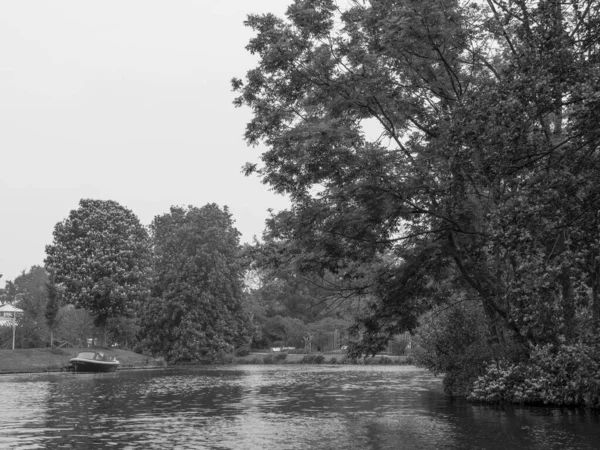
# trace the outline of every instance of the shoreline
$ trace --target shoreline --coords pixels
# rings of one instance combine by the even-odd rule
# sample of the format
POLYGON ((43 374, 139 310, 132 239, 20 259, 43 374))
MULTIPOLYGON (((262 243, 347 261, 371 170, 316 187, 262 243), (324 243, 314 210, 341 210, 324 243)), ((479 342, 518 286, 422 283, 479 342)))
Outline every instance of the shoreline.
MULTIPOLYGON (((310 364, 315 365, 323 364, 394 365, 410 365, 412 361, 408 356, 398 356, 378 355, 374 357, 355 360, 348 359, 345 355, 338 353, 291 354, 275 352, 270 353, 262 352, 254 352, 242 357, 229 356, 217 364, 232 365, 266 365, 310 364)), ((93 349, 91 348, 70 348, 66 349, 54 348, 30 349, 0 350, 0 375, 30 374, 39 373, 64 373, 69 361, 81 351, 93 349)), ((199 362, 187 364, 178 364, 168 365, 163 358, 156 358, 125 350, 108 348, 94 348, 110 357, 114 357, 121 363, 117 371, 130 370, 139 370, 182 367, 194 365, 216 365, 199 362)))
POLYGON ((110 357, 115 357, 120 363, 119 370, 135 370, 166 367, 167 365, 163 358, 154 358, 126 350, 107 348, 37 348, 31 349, 0 350, 0 375, 38 373, 57 373, 64 372, 69 360, 77 355, 81 351, 96 349, 110 357))

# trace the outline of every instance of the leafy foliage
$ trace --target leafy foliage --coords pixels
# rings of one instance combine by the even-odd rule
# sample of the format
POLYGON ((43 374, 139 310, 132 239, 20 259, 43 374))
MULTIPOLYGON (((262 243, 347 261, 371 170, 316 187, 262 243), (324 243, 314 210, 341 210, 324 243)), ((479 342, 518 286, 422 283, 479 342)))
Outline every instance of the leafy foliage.
MULTIPOLYGON (((44 268, 39 266, 33 266, 26 272, 24 271, 12 281, 8 281, 5 290, 5 295, 4 302, 10 303, 23 310, 22 316, 18 320, 18 330, 16 334, 17 345, 22 348, 31 348, 44 346, 48 334, 48 330, 45 325, 43 314, 44 308, 47 302, 47 295, 45 287, 48 280, 48 274, 44 268)), ((10 340, 12 346, 12 329, 10 335, 6 341, 10 340)))
POLYGON ((207 358, 216 360, 222 354, 248 342, 250 331, 250 318, 242 303, 243 271, 240 255, 239 234, 227 209, 221 210, 216 204, 207 204, 201 208, 193 207, 186 208, 172 207, 170 213, 155 217, 151 227, 155 258, 155 277, 153 285, 153 298, 144 306, 141 324, 144 344, 152 353, 164 355, 168 361, 193 361, 207 358))
POLYGON ((588 345, 581 342, 571 345, 562 345, 555 347, 550 344, 533 348, 529 359, 525 362, 515 363, 505 359, 494 360, 488 364, 484 374, 475 380, 472 392, 469 397, 474 400, 493 402, 509 402, 525 404, 542 404, 576 406, 583 406, 595 408, 600 407, 600 366, 599 349, 597 345, 588 345))
POLYGON ((474 379, 483 374, 485 367, 491 356, 491 350, 488 346, 489 331, 485 323, 485 315, 480 305, 476 303, 463 301, 454 305, 435 308, 421 319, 421 325, 414 343, 417 349, 414 354, 415 362, 436 374, 444 374, 444 390, 451 395, 466 395, 470 393, 474 379))
MULTIPOLYGON (((33 266, 26 272, 24 271, 12 281, 7 281, 7 285, 2 295, 1 303, 11 303, 23 310, 16 332, 16 345, 20 348, 34 348, 54 345, 75 347, 87 346, 87 339, 96 335, 98 330, 93 325, 93 318, 88 311, 82 308, 76 309, 71 305, 61 305, 61 298, 64 287, 52 283, 52 276, 43 267, 33 266)), ((0 333, 0 346, 7 347, 12 346, 12 330, 4 329, 5 333, 0 333)))
POLYGON ((117 346, 124 349, 135 350, 140 346, 138 336, 140 329, 138 322, 138 318, 132 312, 122 316, 108 319, 106 328, 108 345, 117 346))
POLYGON ((64 298, 66 302, 91 310, 95 316, 97 325, 104 327, 108 318, 121 316, 130 307, 142 301, 148 294, 148 286, 150 263, 150 250, 147 231, 132 212, 113 201, 82 199, 79 204, 79 208, 70 212, 69 217, 55 226, 53 243, 46 247, 46 265, 54 272, 54 281, 65 286, 64 298))
POLYGON ((256 348, 287 346, 317 350, 336 350, 346 343, 348 331, 353 311, 358 310, 358 302, 345 297, 345 291, 349 285, 349 281, 340 276, 326 272, 322 274, 307 273, 299 270, 295 261, 280 260, 278 252, 281 242, 268 239, 244 248, 244 257, 248 261, 249 273, 245 295, 257 327, 252 346, 256 348))
MULTIPOLYGON (((59 308, 55 327, 53 331, 54 337, 54 343, 56 346, 77 347, 86 347, 88 344, 88 339, 94 339, 98 334, 99 330, 94 325, 94 316, 87 310, 83 308, 76 308, 70 303, 59 308)), ((110 332, 110 324, 113 319, 107 319, 108 329, 110 332)))
POLYGON ((371 298, 355 329, 363 344, 359 351, 374 350, 394 333, 417 328, 420 315, 462 292, 480 302, 492 344, 522 347, 518 354, 539 346, 578 342, 591 328, 597 332, 600 321, 600 244, 599 237, 600 178, 600 86, 599 5, 585 0, 568 2, 515 0, 394 2, 382 0, 352 2, 344 10, 331 0, 295 0, 283 20, 270 14, 249 16, 246 24, 257 33, 246 48, 260 58, 257 67, 233 82, 237 105, 248 105, 254 113, 244 135, 250 144, 266 143, 261 165, 246 165, 247 174, 256 173, 276 191, 289 194, 293 207, 270 218, 266 238, 278 244, 280 259, 293 260, 304 270, 353 276, 366 264, 372 269, 366 291, 371 298))
POLYGON ((53 347, 53 333, 58 323, 58 314, 60 306, 60 297, 59 288, 53 280, 51 275, 46 283, 47 299, 44 315, 48 328, 50 331, 50 346, 53 347))

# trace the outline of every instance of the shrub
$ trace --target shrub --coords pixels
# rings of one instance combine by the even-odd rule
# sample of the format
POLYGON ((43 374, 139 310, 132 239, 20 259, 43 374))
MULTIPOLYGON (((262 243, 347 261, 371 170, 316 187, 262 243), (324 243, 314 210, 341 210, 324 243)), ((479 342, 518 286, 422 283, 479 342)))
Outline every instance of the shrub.
POLYGON ((322 355, 308 354, 310 355, 305 355, 299 362, 299 364, 322 364, 326 358, 322 355))
POLYGON ((222 354, 220 358, 215 361, 222 364, 233 364, 235 361, 234 355, 232 354, 222 354))
POLYGON ((286 360, 288 354, 284 352, 282 353, 275 353, 273 356, 274 362, 280 362, 286 360))
POLYGON ((442 308, 433 311, 422 318, 422 323, 417 332, 415 339, 416 348, 413 353, 413 357, 417 365, 424 367, 436 374, 444 374, 444 389, 447 394, 460 396, 467 395, 472 391, 473 382, 485 372, 485 366, 491 358, 490 348, 486 345, 487 331, 485 315, 479 304, 465 302, 455 306, 442 308))
POLYGON ((600 347, 578 343, 573 345, 561 345, 557 347, 550 345, 535 347, 532 351, 529 360, 515 364, 503 359, 497 360, 487 365, 485 373, 474 382, 469 399, 490 402, 508 402, 526 404, 549 404, 565 406, 582 406, 600 408, 600 347))
POLYGON ((246 345, 240 347, 235 350, 235 356, 242 357, 249 355, 250 351, 250 346, 246 345))
POLYGON ((342 356, 342 357, 340 360, 340 364, 358 364, 358 360, 355 358, 350 358, 346 356, 342 356))
POLYGON ((274 358, 272 354, 268 354, 264 356, 263 357, 263 363, 266 364, 273 364, 274 362, 274 358))

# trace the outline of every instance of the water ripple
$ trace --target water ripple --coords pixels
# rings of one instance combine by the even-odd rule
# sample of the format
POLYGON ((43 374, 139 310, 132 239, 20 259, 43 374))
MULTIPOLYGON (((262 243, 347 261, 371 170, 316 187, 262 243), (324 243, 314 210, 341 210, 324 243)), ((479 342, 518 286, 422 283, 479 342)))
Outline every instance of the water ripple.
POLYGON ((0 410, 0 448, 20 449, 91 448, 158 449, 166 448, 197 449, 378 449, 430 449, 508 448, 547 449, 555 448, 592 449, 600 440, 598 416, 587 413, 582 414, 547 408, 503 408, 480 406, 452 400, 443 395, 440 380, 421 370, 411 367, 341 366, 250 366, 202 367, 102 374, 59 374, 0 376, 2 399, 0 410))

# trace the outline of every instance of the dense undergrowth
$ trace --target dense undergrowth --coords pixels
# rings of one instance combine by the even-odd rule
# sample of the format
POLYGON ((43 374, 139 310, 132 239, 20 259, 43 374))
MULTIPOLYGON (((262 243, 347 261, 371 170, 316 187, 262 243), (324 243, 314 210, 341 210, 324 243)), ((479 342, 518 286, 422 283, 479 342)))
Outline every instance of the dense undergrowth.
POLYGON ((600 408, 600 343, 593 333, 587 334, 581 331, 579 336, 574 334, 569 342, 553 342, 541 345, 518 345, 508 334, 502 344, 490 340, 490 333, 482 310, 476 303, 463 303, 452 308, 436 309, 423 317, 416 341, 419 347, 415 353, 415 363, 437 374, 443 374, 444 389, 449 395, 466 397, 471 400, 492 403, 510 403, 532 405, 546 405, 600 408))
POLYGON ((550 345, 535 347, 531 352, 529 359, 523 362, 514 363, 504 359, 495 360, 487 364, 484 374, 475 380, 469 398, 475 400, 490 402, 505 402, 525 404, 537 404, 569 406, 582 406, 594 408, 600 407, 600 348, 596 345, 579 343, 571 345, 561 345, 557 347, 550 345))

